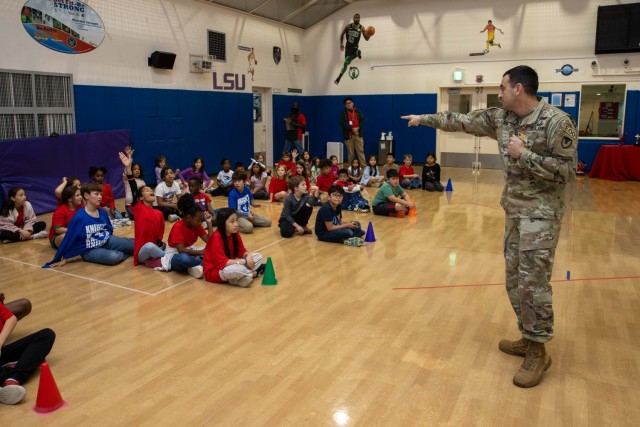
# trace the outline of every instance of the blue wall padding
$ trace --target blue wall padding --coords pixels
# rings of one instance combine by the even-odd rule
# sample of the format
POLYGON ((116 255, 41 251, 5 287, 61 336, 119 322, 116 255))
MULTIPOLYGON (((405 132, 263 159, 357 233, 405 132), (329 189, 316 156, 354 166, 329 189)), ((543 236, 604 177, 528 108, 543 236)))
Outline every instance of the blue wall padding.
POLYGON ((254 153, 252 93, 239 93, 93 86, 74 85, 76 109, 76 126, 79 133, 88 130, 130 129, 132 142, 135 149, 134 160, 141 163, 145 171, 145 182, 155 184, 154 172, 156 156, 161 155, 167 157, 169 166, 181 169, 191 166, 196 155, 204 158, 206 170, 211 175, 215 176, 219 170, 221 158, 230 158, 233 164, 240 160, 247 166, 254 153))

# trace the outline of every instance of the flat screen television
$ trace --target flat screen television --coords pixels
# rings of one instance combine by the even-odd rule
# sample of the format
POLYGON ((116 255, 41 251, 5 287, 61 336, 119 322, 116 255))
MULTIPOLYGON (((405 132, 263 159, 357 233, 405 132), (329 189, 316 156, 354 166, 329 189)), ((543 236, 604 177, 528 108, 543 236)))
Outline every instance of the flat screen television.
POLYGON ((595 54, 606 54, 632 52, 640 52, 640 3, 623 4, 598 7, 595 50, 595 54))

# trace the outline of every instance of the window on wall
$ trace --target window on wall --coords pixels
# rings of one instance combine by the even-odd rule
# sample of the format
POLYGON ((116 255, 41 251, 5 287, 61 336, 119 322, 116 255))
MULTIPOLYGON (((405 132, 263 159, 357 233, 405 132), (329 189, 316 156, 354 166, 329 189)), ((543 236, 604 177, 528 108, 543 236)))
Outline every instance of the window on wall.
POLYGON ((210 30, 208 30, 208 55, 213 56, 215 61, 226 62, 226 34, 210 30))
POLYGON ((47 136, 53 133, 62 134, 75 133, 75 118, 73 102, 73 84, 71 75, 22 72, 0 70, 0 140, 47 136))
POLYGON ((258 123, 262 122, 262 95, 261 93, 253 92, 253 119, 254 123, 258 123))
POLYGON ((581 92, 580 112, 578 128, 580 137, 602 138, 619 138, 622 134, 623 130, 626 89, 626 84, 602 84, 600 85, 583 85, 581 92))

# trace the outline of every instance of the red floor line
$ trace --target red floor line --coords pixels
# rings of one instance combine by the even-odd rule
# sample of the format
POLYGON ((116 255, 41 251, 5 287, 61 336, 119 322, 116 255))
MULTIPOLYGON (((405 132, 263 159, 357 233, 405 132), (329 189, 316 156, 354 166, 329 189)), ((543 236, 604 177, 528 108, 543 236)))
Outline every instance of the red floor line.
MULTIPOLYGON (((491 283, 448 285, 431 286, 415 287, 406 287, 392 288, 392 290, 419 290, 438 289, 447 288, 470 287, 493 286, 503 286, 506 284, 503 282, 499 283, 491 283)), ((577 282, 582 281, 594 281, 615 280, 636 279, 640 279, 640 276, 621 276, 619 277, 609 277, 587 278, 581 278, 566 280, 567 279, 552 280, 551 283, 577 282)))

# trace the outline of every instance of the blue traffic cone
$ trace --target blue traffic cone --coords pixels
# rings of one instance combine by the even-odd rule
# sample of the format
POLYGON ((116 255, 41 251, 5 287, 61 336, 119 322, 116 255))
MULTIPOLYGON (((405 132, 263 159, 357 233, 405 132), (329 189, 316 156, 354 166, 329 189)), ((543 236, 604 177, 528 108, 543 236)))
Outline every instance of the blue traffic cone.
POLYGON ((368 225, 368 227, 365 238, 365 242, 374 242, 377 240, 376 239, 373 228, 372 222, 370 221, 368 225))
POLYGON ((446 186, 445 191, 450 192, 448 191, 453 191, 452 182, 451 183, 451 178, 449 178, 446 186))

